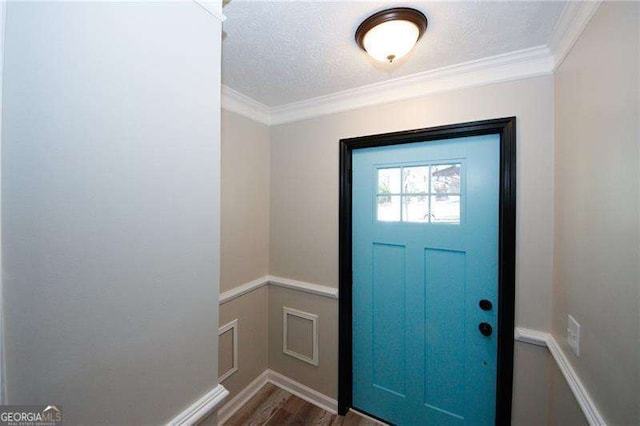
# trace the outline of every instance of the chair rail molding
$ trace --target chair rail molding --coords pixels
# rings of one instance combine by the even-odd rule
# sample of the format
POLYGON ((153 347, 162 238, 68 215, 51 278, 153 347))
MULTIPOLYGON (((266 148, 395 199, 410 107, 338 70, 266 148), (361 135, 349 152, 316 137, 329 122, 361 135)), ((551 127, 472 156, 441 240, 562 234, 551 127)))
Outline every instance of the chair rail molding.
POLYGON ((566 355, 553 336, 549 333, 520 327, 516 327, 514 337, 516 341, 547 347, 553 357, 574 395, 587 420, 591 426, 606 426, 607 424, 600 412, 595 402, 591 397, 587 389, 574 369, 566 355))
MULTIPOLYGON (((550 333, 516 326, 513 337, 516 341, 548 348, 574 395, 586 418, 591 426, 606 426, 606 422, 597 406, 564 352, 550 333)), ((239 286, 220 295, 220 305, 266 285, 271 285, 305 292, 335 299, 339 298, 338 289, 330 287, 268 275, 239 286)), ((287 383, 280 380, 273 379, 274 372, 270 372, 269 379, 263 378, 259 387, 257 382, 248 386, 247 392, 242 392, 221 410, 221 419, 229 418, 238 407, 251 398, 263 384, 269 381, 287 390, 282 383, 287 383), (232 412, 228 411, 236 404, 240 404, 232 412), (235 399, 243 397, 242 401, 235 399)), ((280 379, 285 376, 276 373, 280 379)))
POLYGON ((339 293, 338 288, 321 285, 285 278, 267 275, 233 288, 220 294, 219 303, 224 304, 241 296, 267 285, 291 289, 317 295, 334 299, 338 299, 339 293))
POLYGON ((274 286, 292 289, 330 298, 338 300, 339 294, 338 288, 321 285, 285 278, 278 277, 269 275, 268 278, 269 284, 274 286))
POLYGON ((219 304, 224 304, 241 296, 248 293, 258 289, 268 284, 269 283, 268 276, 263 276, 261 277, 233 288, 220 294, 219 300, 219 304))

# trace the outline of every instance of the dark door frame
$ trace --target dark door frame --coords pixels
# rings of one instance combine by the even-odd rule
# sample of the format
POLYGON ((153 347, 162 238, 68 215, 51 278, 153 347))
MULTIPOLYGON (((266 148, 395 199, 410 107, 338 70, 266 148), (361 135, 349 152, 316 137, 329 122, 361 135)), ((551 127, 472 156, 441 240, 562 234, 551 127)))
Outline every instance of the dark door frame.
POLYGON ((499 259, 498 284, 498 331, 496 406, 496 425, 510 424, 511 416, 514 338, 516 209, 516 116, 498 119, 487 120, 345 139, 340 139, 339 254, 339 343, 338 413, 344 415, 352 405, 352 181, 352 152, 357 149, 491 134, 500 134, 499 259))

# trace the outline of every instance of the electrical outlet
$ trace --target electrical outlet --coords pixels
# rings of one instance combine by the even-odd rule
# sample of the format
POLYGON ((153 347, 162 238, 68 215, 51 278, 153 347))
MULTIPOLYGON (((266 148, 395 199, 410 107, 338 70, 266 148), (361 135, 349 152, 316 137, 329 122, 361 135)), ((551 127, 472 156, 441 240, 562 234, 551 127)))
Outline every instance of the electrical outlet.
POLYGON ((570 315, 568 315, 567 341, 570 346, 574 352, 576 356, 580 357, 580 324, 570 315))

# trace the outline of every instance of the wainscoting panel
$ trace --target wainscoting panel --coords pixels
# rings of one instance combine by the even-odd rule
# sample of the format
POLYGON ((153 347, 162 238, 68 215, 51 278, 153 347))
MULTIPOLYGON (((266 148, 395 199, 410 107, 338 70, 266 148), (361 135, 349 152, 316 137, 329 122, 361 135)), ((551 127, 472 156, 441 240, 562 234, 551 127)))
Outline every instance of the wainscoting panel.
POLYGON ((218 370, 219 378, 219 382, 222 382, 233 374, 238 370, 238 319, 234 319, 234 320, 220 327, 218 332, 219 340, 219 366, 218 370))
MULTIPOLYGON (((237 360, 234 364, 238 370, 225 378, 221 377, 225 386, 230 392, 229 400, 233 398, 268 367, 268 287, 262 287, 220 305, 220 315, 219 324, 228 324, 237 319, 237 360)), ((221 336, 219 344, 219 355, 220 359, 233 353, 231 346, 233 330, 229 330, 221 336)), ((226 361, 226 364, 221 364, 218 371, 221 376, 226 373, 231 363, 226 361)))
MULTIPOLYGON (((220 323, 230 322, 235 318, 244 325, 238 329, 238 364, 238 372, 226 378, 225 387, 230 390, 233 404, 229 404, 225 413, 221 412, 220 420, 252 396, 267 379, 263 373, 268 369, 272 374, 272 381, 277 382, 273 377, 284 377, 333 401, 337 396, 337 360, 338 312, 337 293, 332 288, 275 277, 264 277, 242 286, 242 291, 229 291, 220 300, 220 323), (295 323, 296 332, 284 331, 284 307, 323 319, 317 320, 315 333, 311 333, 313 321, 297 315, 290 315, 289 326, 295 323), (314 342, 299 342, 299 337, 289 338, 293 333, 302 336, 312 336, 314 342), (309 359, 304 360, 284 352, 287 348, 309 359), (317 348, 317 365, 308 361, 313 359, 313 347, 317 348)), ((545 332, 518 327, 515 331, 515 338, 520 349, 516 351, 515 369, 544 371, 549 354, 559 369, 558 373, 565 381, 589 424, 600 425, 606 424, 597 407, 561 349, 552 336, 545 332)), ((531 388, 532 382, 525 373, 521 385, 527 387, 526 400, 514 389, 514 419, 532 419, 532 412, 542 414, 541 420, 546 418, 545 401, 549 398, 547 378, 531 388)), ((568 410, 558 406, 559 415, 568 410)), ((226 341, 221 346, 229 347, 226 341)))
POLYGON ((297 310, 287 307, 283 307, 283 352, 288 355, 313 365, 318 366, 318 316, 314 314, 297 310))
POLYGON ((269 286, 269 319, 268 323, 269 329, 269 368, 332 398, 337 398, 337 371, 338 304, 336 299, 311 293, 278 286, 269 286), (286 336, 283 321, 285 307, 306 314, 311 314, 308 318, 300 321, 295 315, 287 314, 289 326, 294 327, 292 332, 287 331, 286 336), (309 343, 311 337, 314 341, 313 346, 317 349, 316 360, 309 356, 309 343), (317 326, 314 334, 310 334, 309 324, 315 315, 317 319, 317 326), (294 356, 290 353, 285 353, 286 349, 302 352, 302 355, 307 355, 306 359, 294 356))

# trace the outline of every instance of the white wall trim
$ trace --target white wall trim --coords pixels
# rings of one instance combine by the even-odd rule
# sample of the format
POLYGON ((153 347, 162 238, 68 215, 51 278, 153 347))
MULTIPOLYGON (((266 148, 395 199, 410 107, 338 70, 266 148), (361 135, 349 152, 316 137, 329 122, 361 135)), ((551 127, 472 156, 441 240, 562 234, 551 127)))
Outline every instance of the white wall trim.
POLYGON ((220 294, 219 300, 219 304, 223 304, 235 299, 243 295, 258 289, 268 284, 269 283, 268 276, 264 276, 257 279, 241 285, 220 294))
POLYGON ((267 125, 271 125, 271 113, 269 108, 263 104, 226 86, 223 85, 221 95, 221 104, 222 108, 249 118, 253 120, 267 125))
POLYGON ((553 70, 553 56, 547 46, 543 45, 427 71, 314 98, 270 108, 226 86, 223 86, 222 101, 223 108, 239 113, 260 122, 271 125, 286 123, 364 107, 422 96, 429 94, 551 74, 553 70))
POLYGON ((319 362, 318 333, 318 315, 283 306, 283 353, 290 356, 315 366, 318 366, 319 362), (288 320, 288 316, 295 316, 312 322, 312 358, 302 354, 294 351, 288 347, 288 329, 289 331, 288 320))
POLYGON ((218 337, 227 332, 231 330, 232 332, 233 345, 232 348, 232 367, 218 378, 219 382, 223 382, 225 380, 233 374, 238 371, 238 319, 234 319, 234 320, 220 327, 218 331, 218 337))
POLYGON ((208 13, 217 19, 221 22, 224 22, 227 18, 222 12, 222 0, 194 0, 192 1, 201 7, 208 13))
POLYGON ((220 384, 219 384, 178 415, 168 423, 171 426, 176 426, 181 425, 188 426, 195 425, 210 414, 226 397, 230 393, 220 384))
POLYGON ((270 383, 300 398, 333 414, 337 414, 337 409, 338 405, 336 400, 325 395, 271 369, 266 369, 232 399, 219 409, 218 414, 219 425, 223 425, 266 384, 270 383))
POLYGON ((553 336, 549 334, 547 345, 552 355, 563 374, 569 386, 573 392, 586 418, 591 426, 603 426, 607 424, 589 393, 572 366, 564 352, 558 344, 553 336))
POLYGON ((427 71, 314 98, 271 108, 271 124, 281 124, 369 106, 403 100, 431 94, 543 75, 551 74, 553 67, 552 56, 547 46, 539 46, 427 71))
POLYGON ((268 382, 267 380, 270 370, 265 370, 234 397, 218 410, 218 421, 221 426, 227 421, 243 406, 268 382))
POLYGON ((321 296, 328 297, 334 299, 338 299, 339 295, 339 291, 336 287, 331 287, 299 281, 291 279, 268 275, 267 278, 270 285, 292 289, 321 296))
POLYGON ((515 340, 542 346, 546 346, 549 350, 566 380, 584 414, 587 420, 591 426, 604 426, 607 424, 594 401, 571 364, 566 355, 553 336, 549 333, 518 327, 515 329, 515 340))
POLYGON ((557 21, 548 44, 444 67, 313 98, 273 107, 269 107, 224 85, 222 89, 222 107, 267 125, 276 125, 374 105, 386 103, 442 92, 552 74, 562 62, 598 9, 603 0, 567 2, 557 21))
POLYGON ((516 341, 518 341, 535 345, 545 347, 547 347, 547 340, 549 336, 549 333, 539 331, 525 328, 518 327, 515 329, 515 333, 514 337, 516 341))
POLYGON ((602 0, 594 1, 582 1, 568 2, 565 6, 560 17, 558 18, 548 45, 554 57, 554 70, 559 67, 602 3, 602 0))
POLYGON ((546 45, 530 48, 440 68, 330 94, 270 108, 224 85, 222 91, 222 107, 262 123, 270 125, 281 124, 364 107, 407 99, 430 94, 550 74, 553 70, 553 56, 546 45))
POLYGON ((309 387, 290 378, 275 371, 268 369, 267 381, 296 396, 333 414, 337 414, 337 401, 309 387))
POLYGON ((243 295, 258 289, 266 285, 271 285, 300 291, 334 299, 338 299, 339 293, 337 288, 315 284, 279 277, 268 275, 241 285, 220 294, 219 303, 224 304, 243 295))

